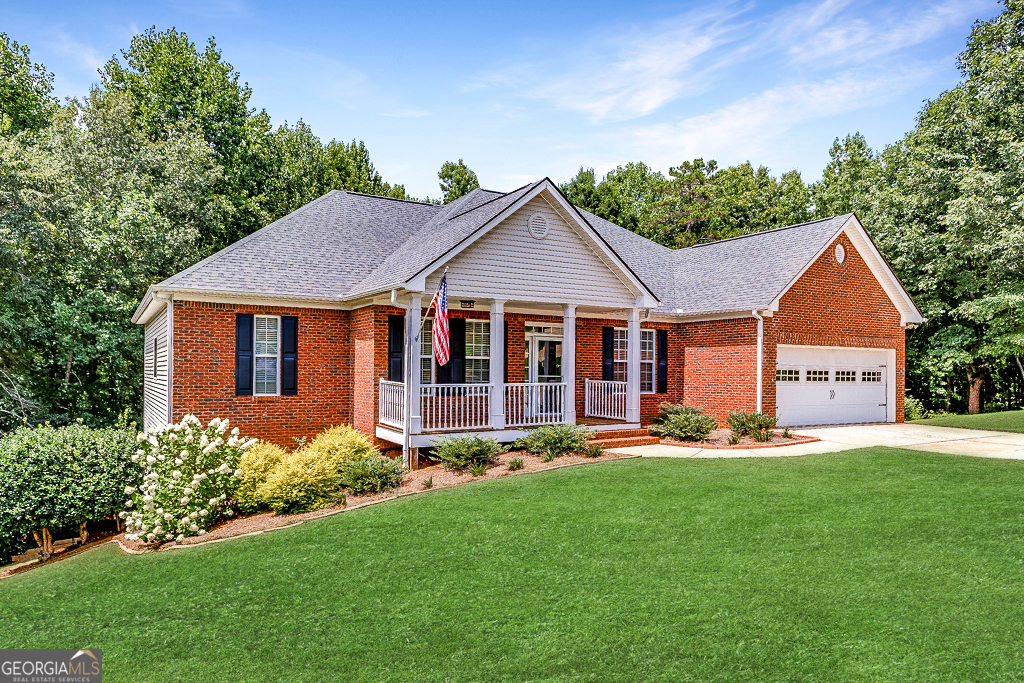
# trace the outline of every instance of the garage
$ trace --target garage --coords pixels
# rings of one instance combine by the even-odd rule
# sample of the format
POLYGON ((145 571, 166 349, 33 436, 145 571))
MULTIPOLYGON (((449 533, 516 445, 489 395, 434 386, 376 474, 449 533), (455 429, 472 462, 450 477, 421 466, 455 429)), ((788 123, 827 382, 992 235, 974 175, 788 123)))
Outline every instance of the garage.
POLYGON ((820 347, 779 345, 777 349, 776 372, 776 400, 779 425, 797 426, 895 421, 895 397, 890 395, 891 373, 895 365, 895 350, 833 347, 820 347))

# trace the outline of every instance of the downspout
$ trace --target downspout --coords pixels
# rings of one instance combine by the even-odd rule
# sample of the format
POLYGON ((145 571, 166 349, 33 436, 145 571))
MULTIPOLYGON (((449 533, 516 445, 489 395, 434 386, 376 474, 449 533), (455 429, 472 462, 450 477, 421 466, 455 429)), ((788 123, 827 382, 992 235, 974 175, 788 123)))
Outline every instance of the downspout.
MULTIPOLYGON (((403 430, 402 443, 403 463, 406 467, 411 469, 410 443, 410 418, 411 408, 409 387, 410 353, 411 340, 407 328, 404 333, 403 368, 403 430)), ((404 310, 408 315, 409 307, 398 303, 397 290, 391 289, 391 305, 404 310)))
POLYGON ((757 310, 751 310, 752 316, 757 319, 757 335, 756 368, 756 379, 757 383, 756 394, 756 410, 758 413, 762 412, 763 374, 763 348, 764 320, 757 310))

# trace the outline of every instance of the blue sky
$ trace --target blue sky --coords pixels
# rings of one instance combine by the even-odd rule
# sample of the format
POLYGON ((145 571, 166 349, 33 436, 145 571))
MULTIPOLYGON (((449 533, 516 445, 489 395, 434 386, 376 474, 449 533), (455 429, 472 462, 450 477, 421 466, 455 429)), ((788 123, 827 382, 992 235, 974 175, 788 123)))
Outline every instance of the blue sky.
POLYGON ((33 58, 54 72, 59 96, 83 95, 97 78, 95 70, 147 26, 184 30, 197 44, 214 35, 224 56, 253 88, 252 105, 266 109, 276 124, 303 118, 322 139, 364 139, 377 168, 390 183, 403 183, 414 196, 439 196, 436 174, 444 160, 463 158, 489 189, 508 190, 545 175, 562 182, 586 165, 602 173, 624 162, 641 160, 659 170, 699 156, 730 165, 745 161, 768 166, 776 174, 795 168, 809 181, 819 179, 833 138, 860 130, 876 149, 898 140, 912 125, 922 103, 959 82, 956 61, 974 20, 995 17, 1001 8, 994 0, 946 0, 902 3, 817 0, 806 2, 525 2, 484 5, 479 3, 329 2, 260 3, 247 0, 181 0, 149 3, 7 2, 0 29, 32 49, 33 58))

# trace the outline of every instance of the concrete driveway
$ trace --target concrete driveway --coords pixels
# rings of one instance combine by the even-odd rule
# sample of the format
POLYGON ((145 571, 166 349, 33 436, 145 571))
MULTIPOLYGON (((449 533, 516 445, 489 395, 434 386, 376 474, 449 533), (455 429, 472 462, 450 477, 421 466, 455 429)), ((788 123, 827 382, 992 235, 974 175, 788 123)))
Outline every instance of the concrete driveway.
POLYGON ((792 446, 758 449, 705 449, 658 445, 623 448, 614 451, 649 457, 718 458, 753 457, 781 457, 840 451, 871 446, 885 446, 928 452, 991 458, 1024 459, 1024 434, 993 431, 964 429, 924 425, 883 423, 875 424, 804 428, 794 428, 794 433, 819 437, 819 442, 792 446))

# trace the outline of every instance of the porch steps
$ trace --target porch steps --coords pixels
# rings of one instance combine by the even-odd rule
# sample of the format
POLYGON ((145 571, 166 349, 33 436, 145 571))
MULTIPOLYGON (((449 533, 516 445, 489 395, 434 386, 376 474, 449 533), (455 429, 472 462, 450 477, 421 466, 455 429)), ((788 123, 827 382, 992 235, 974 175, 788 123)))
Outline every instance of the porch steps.
POLYGON ((648 429, 625 429, 623 430, 608 430, 597 432, 595 438, 590 439, 590 443, 599 445, 607 449, 657 444, 660 441, 658 437, 651 436, 648 429))

